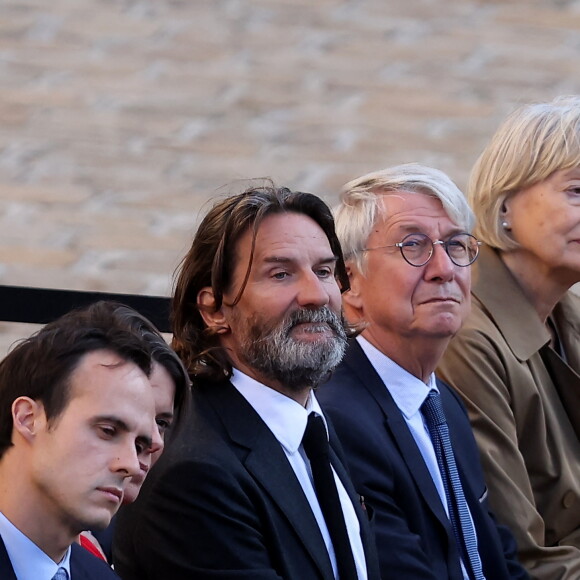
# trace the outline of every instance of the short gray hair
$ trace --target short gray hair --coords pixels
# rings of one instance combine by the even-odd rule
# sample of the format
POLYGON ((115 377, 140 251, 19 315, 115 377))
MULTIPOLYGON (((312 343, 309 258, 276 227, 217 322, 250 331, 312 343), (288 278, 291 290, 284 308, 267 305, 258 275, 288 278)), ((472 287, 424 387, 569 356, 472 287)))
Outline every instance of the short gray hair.
POLYGON ((475 233, 479 239, 491 246, 505 251, 518 246, 502 226, 502 209, 506 200, 512 195, 546 179, 557 171, 580 166, 580 96, 561 96, 548 103, 526 104, 513 111, 500 126, 475 164, 471 174, 468 190, 468 199, 477 217, 478 222, 475 233))
POLYGON ((339 204, 334 210, 337 234, 343 249, 345 260, 354 261, 360 271, 364 273, 364 249, 373 227, 380 216, 384 217, 381 201, 384 194, 404 191, 424 194, 438 199, 451 220, 467 232, 471 232, 474 224, 474 217, 464 195, 448 176, 440 170, 414 163, 408 163, 370 173, 349 182, 343 188, 339 204))

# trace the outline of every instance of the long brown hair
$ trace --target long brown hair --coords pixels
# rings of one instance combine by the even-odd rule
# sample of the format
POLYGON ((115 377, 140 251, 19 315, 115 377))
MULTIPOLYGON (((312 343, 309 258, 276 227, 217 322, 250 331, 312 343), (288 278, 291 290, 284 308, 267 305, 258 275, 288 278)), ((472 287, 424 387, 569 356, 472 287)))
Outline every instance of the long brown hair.
POLYGON ((336 235, 331 211, 324 201, 313 194, 293 191, 287 188, 278 188, 271 184, 263 187, 252 188, 218 202, 212 207, 199 226, 190 249, 182 261, 177 271, 172 307, 173 347, 183 361, 193 382, 200 379, 214 381, 222 380, 231 375, 231 364, 227 354, 220 346, 215 330, 207 328, 200 313, 197 297, 202 288, 212 286, 216 310, 222 306, 224 293, 230 287, 234 265, 236 243, 245 232, 251 229, 253 236, 250 260, 244 281, 233 303, 237 303, 243 293, 252 262, 256 234, 263 219, 270 215, 284 213, 295 213, 308 216, 318 224, 327 236, 332 251, 337 258, 336 275, 342 291, 349 289, 348 278, 339 241, 336 235))

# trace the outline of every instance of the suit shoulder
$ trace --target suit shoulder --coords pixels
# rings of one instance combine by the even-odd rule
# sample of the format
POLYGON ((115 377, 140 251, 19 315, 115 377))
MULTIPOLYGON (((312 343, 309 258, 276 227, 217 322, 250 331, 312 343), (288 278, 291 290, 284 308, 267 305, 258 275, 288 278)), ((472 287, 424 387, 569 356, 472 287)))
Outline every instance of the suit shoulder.
POLYGON ((443 398, 456 403, 459 408, 465 413, 465 408, 460 396, 454 388, 450 385, 438 377, 436 377, 437 386, 443 398))
POLYGON ((346 412, 363 407, 368 406, 368 394, 357 376, 348 368, 338 368, 329 380, 323 384, 318 386, 316 390, 316 397, 320 403, 324 411, 336 410, 346 412))
MULTIPOLYGON (((327 381, 317 387, 316 396, 319 398, 327 399, 330 397, 334 398, 338 392, 341 396, 352 397, 356 396, 359 390, 360 383, 360 379, 348 360, 344 359, 335 369, 330 376, 327 381)), ((348 359, 348 350, 347 352, 347 359, 348 359)))
POLYGON ((460 425, 471 433, 472 429, 467 410, 458 392, 450 385, 438 378, 437 379, 437 385, 442 397, 446 416, 449 423, 455 425, 455 428, 460 425))
POLYGON ((77 544, 73 544, 71 548, 71 574, 72 578, 82 577, 79 572, 83 572, 85 578, 92 580, 119 580, 119 578, 107 563, 88 552, 89 551, 77 544))

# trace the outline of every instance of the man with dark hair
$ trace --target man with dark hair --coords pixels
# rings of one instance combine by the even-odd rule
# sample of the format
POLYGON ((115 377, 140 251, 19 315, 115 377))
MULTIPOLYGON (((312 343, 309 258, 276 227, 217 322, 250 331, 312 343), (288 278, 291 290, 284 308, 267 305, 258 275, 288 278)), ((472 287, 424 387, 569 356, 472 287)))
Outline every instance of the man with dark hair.
POLYGON ((132 477, 140 474, 139 454, 151 447, 154 434, 154 407, 152 390, 148 378, 151 367, 151 353, 148 345, 138 333, 131 332, 115 323, 115 318, 103 312, 89 316, 86 311, 75 311, 46 326, 13 349, 0 364, 0 577, 4 580, 103 580, 116 577, 108 566, 74 543, 80 532, 90 528, 105 527, 122 502, 124 489, 132 477))
POLYGON ((193 407, 188 427, 154 467, 136 502, 120 515, 114 558, 116 568, 125 580, 215 578, 354 580, 379 577, 365 513, 339 457, 334 432, 325 420, 312 391, 342 359, 348 334, 341 317, 340 287, 349 284, 329 208, 315 195, 271 187, 253 188, 217 203, 202 221, 178 276, 173 304, 174 347, 185 362, 193 383, 193 407))
MULTIPOLYGON (((173 437, 180 427, 186 409, 189 403, 190 391, 190 380, 181 360, 152 323, 145 317, 128 306, 112 301, 100 301, 91 305, 83 311, 85 317, 101 316, 114 318, 113 326, 118 326, 138 335, 145 341, 151 350, 152 364, 149 380, 152 389, 155 408, 155 420, 157 429, 154 435, 154 446, 144 450, 140 456, 140 473, 124 487, 123 504, 131 503, 135 500, 149 469, 161 455, 165 444, 173 437)), ((91 535, 87 532, 81 535, 81 545, 112 563, 112 542, 116 521, 116 515, 105 530, 92 530, 91 535)))

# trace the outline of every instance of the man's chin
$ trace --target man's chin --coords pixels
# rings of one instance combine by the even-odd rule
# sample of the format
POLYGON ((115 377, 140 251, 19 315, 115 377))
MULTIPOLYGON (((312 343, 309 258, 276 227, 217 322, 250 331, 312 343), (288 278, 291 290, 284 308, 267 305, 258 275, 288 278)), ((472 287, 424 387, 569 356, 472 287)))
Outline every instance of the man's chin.
POLYGON ((117 510, 111 512, 95 514, 92 517, 88 516, 82 524, 82 530, 91 530, 100 531, 106 529, 109 525, 111 521, 117 510))
POLYGON ((427 330, 425 334, 431 336, 432 338, 449 339, 453 338, 461 328, 461 323, 454 318, 445 318, 435 323, 427 330))

